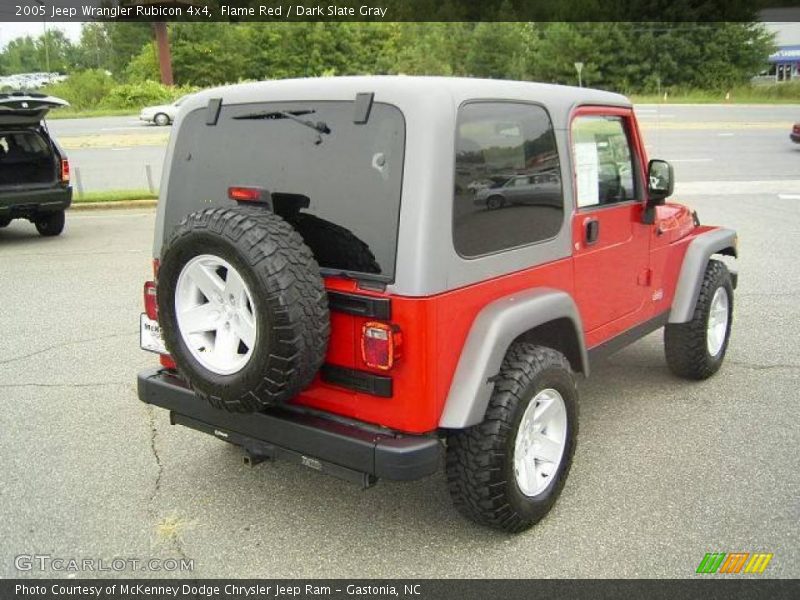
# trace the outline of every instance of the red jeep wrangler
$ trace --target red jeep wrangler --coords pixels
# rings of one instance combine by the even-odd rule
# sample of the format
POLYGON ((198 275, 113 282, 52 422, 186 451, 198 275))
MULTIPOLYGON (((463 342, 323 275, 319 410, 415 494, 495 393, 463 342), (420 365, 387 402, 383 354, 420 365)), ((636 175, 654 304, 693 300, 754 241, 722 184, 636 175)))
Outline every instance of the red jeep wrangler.
POLYGON ((665 201, 674 186, 671 166, 647 157, 631 104, 623 96, 592 90, 531 83, 440 78, 364 77, 275 81, 220 88, 193 95, 182 104, 168 149, 155 235, 155 280, 144 285, 146 312, 141 319, 142 347, 161 353, 161 368, 138 375, 140 400, 171 410, 171 420, 242 446, 250 464, 278 456, 370 486, 379 477, 406 481, 435 473, 444 450, 448 485, 457 508, 478 522, 512 532, 530 527, 547 513, 563 487, 577 440, 578 375, 589 376, 590 361, 664 326, 667 364, 678 376, 700 380, 717 372, 725 355, 731 326, 735 277, 715 255, 737 256, 735 232, 700 224, 694 211, 665 201))

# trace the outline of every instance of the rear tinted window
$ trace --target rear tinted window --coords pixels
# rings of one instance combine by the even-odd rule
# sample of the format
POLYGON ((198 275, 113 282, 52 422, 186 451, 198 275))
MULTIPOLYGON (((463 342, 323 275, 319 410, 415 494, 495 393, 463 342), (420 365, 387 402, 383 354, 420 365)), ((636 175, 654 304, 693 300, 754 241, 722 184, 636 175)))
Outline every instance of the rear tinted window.
POLYGON ((480 102, 463 105, 459 112, 456 136, 456 148, 453 234, 455 247, 462 256, 473 257, 496 252, 552 238, 560 230, 564 214, 559 160, 551 121, 545 110, 539 106, 517 103, 480 102))
POLYGON ((367 124, 354 124, 355 102, 286 102, 223 106, 216 126, 206 126, 206 109, 201 109, 188 114, 180 129, 170 174, 169 193, 166 215, 166 234, 187 213, 212 205, 232 203, 226 196, 230 186, 252 186, 266 188, 273 196, 276 213, 293 223, 311 248, 324 272, 346 272, 383 280, 392 280, 394 276, 405 142, 405 125, 402 113, 393 105, 374 103, 367 124), (298 121, 320 124, 320 131, 298 121))

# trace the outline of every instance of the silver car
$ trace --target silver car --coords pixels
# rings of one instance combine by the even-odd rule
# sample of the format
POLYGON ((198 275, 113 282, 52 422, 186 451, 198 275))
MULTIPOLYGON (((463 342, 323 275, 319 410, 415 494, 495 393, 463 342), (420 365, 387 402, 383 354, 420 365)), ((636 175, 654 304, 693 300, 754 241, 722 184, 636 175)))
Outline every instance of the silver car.
POLYGON ((493 210, 516 204, 540 204, 545 205, 560 202, 561 194, 561 186, 559 176, 555 173, 547 172, 541 173, 510 176, 507 180, 498 182, 494 185, 477 189, 474 202, 477 206, 485 206, 489 209, 493 210))
POLYGON ((174 120, 179 108, 181 104, 189 95, 180 98, 172 104, 146 107, 141 110, 139 117, 140 120, 160 126, 170 125, 174 120))

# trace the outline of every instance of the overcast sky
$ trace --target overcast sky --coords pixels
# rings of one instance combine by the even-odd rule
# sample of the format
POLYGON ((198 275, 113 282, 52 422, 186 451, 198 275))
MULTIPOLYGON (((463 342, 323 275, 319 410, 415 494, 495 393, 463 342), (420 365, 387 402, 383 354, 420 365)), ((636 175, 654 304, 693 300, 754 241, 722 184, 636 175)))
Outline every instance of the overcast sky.
MULTIPOLYGON (((0 22, 0 48, 4 48, 7 43, 13 39, 29 35, 36 37, 43 34, 43 21, 36 22, 0 22)), ((61 29, 72 41, 76 41, 80 39, 81 23, 53 23, 51 22, 47 24, 48 30, 61 29)))

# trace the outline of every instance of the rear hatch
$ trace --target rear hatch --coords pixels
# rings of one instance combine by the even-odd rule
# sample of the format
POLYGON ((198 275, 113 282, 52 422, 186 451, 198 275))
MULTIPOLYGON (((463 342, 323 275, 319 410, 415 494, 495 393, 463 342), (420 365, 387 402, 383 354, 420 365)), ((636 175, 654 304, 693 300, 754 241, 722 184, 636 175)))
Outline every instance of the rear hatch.
POLYGON ((43 94, 30 92, 11 92, 0 94, 0 127, 15 126, 34 126, 39 124, 44 118, 50 109, 63 106, 69 106, 69 103, 61 99, 43 94))
MULTIPOLYGON (((400 109, 391 104, 368 100, 367 109, 355 99, 347 100, 266 102, 228 105, 223 103, 218 113, 210 107, 185 113, 178 130, 169 174, 168 199, 164 208, 164 231, 169 233, 186 214, 207 206, 229 206, 231 190, 243 192, 265 190, 270 194, 273 210, 296 228, 312 251, 321 268, 329 294, 331 338, 320 379, 295 400, 300 403, 387 426, 403 427, 418 413, 388 399, 401 396, 425 401, 427 396, 404 393, 401 374, 419 366, 408 362, 391 369, 385 364, 374 368, 363 358, 366 326, 372 324, 375 336, 389 333, 378 328, 404 327, 411 348, 421 342, 400 302, 382 291, 394 280, 405 152, 405 119, 400 109)), ((417 381, 416 374, 403 380, 417 381)))

